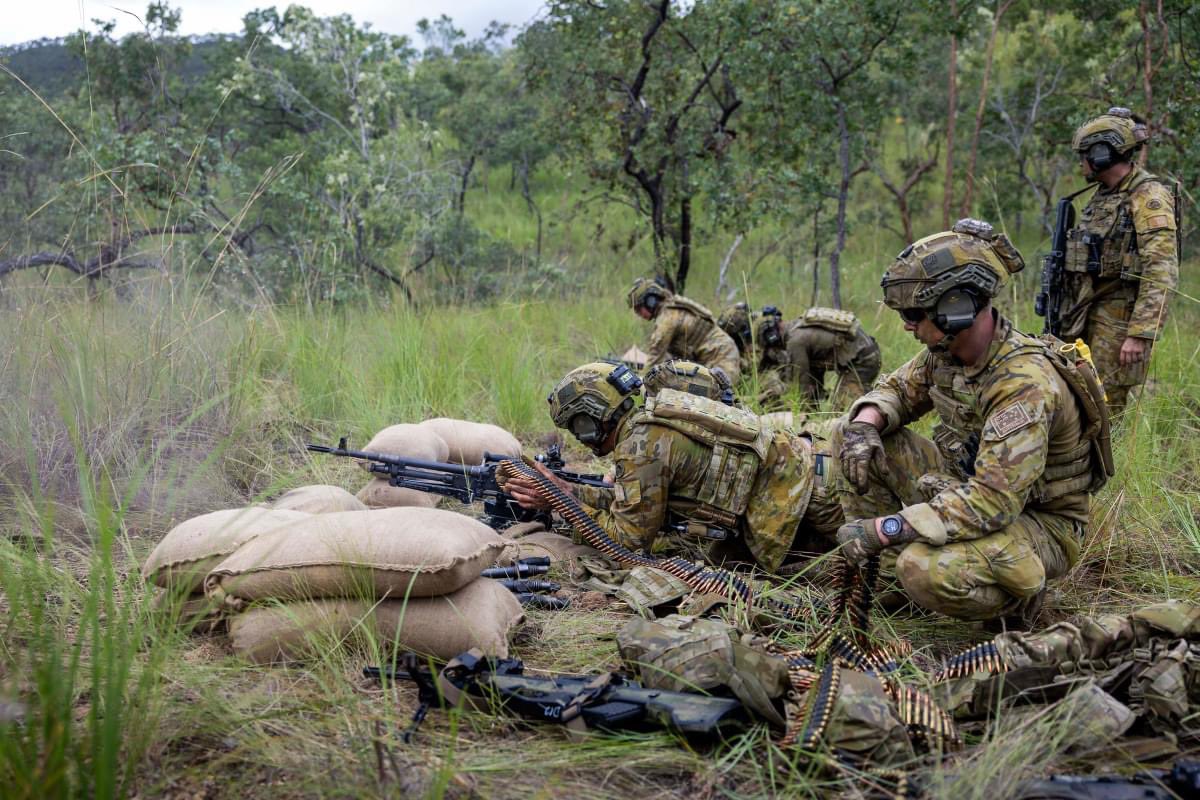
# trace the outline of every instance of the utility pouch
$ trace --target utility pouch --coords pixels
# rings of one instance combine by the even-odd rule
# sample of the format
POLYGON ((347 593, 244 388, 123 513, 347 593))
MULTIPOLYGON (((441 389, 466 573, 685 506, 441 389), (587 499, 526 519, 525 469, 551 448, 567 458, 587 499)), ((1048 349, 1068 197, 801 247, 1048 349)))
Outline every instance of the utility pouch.
POLYGON ((1095 276, 1099 275, 1102 270, 1101 264, 1103 237, 1099 234, 1080 228, 1074 228, 1067 232, 1065 267, 1066 272, 1083 273, 1095 276))

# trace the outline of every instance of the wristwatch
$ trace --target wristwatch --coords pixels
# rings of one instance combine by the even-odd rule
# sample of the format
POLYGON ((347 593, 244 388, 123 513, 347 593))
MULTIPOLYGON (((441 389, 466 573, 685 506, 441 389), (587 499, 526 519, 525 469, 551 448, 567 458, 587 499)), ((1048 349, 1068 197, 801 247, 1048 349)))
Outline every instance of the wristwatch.
POLYGON ((899 536, 903 530, 904 524, 904 520, 898 515, 892 515, 882 518, 880 524, 880 531, 884 537, 892 541, 899 536))

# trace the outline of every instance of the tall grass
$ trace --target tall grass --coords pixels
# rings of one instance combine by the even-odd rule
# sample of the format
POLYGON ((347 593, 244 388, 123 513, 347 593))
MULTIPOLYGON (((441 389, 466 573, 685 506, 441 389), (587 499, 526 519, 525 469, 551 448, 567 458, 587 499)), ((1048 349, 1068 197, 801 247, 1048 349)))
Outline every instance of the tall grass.
MULTIPOLYGON (((430 715, 416 747, 398 741, 414 702, 410 687, 366 687, 356 675, 363 657, 381 657, 379 642, 349 654, 328 646, 307 670, 252 670, 229 660, 220 639, 185 639, 152 611, 137 571, 140 560, 168 527, 191 514, 258 501, 304 483, 363 480, 358 470, 305 458, 302 440, 347 435, 360 444, 382 426, 442 415, 494 422, 514 430, 532 450, 551 429, 543 397, 562 373, 584 361, 625 350, 649 331, 623 304, 628 281, 650 262, 592 249, 583 236, 574 291, 531 301, 519 291, 488 306, 413 307, 390 296, 357 306, 223 306, 212 292, 196 292, 185 279, 160 276, 90 298, 68 287, 8 287, 0 309, 0 609, 0 794, 16 796, 146 796, 176 786, 200 792, 215 774, 228 782, 217 795, 444 796, 525 796, 530 783, 547 793, 598 797, 632 793, 819 796, 829 790, 828 778, 801 770, 756 733, 698 752, 665 735, 565 745, 552 732, 535 736, 501 717, 430 715)), ((1061 585, 1048 614, 1123 608, 1164 597, 1199 600, 1200 547, 1195 509, 1200 508, 1198 352, 1186 333, 1200 320, 1200 310, 1179 298, 1166 337, 1156 348, 1151 387, 1117 429, 1118 474, 1097 500, 1081 564, 1061 585)), ((624 621, 620 614, 536 614, 517 648, 538 667, 580 672, 617 666, 610 636, 624 621)), ((877 302, 879 260, 890 258, 891 240, 875 235, 854 240, 846 258, 846 298, 883 345, 885 368, 897 366, 920 347, 877 302)), ((793 313, 807 302, 805 270, 768 258, 746 284, 753 305, 774 303, 793 313)), ((886 624, 918 645, 918 659, 961 646, 979 633, 944 620, 894 618, 886 624)), ((1023 752, 997 731, 960 768, 983 782, 1023 752)), ((1020 323, 1033 328, 1021 278, 1005 301, 1020 323)), ((713 270, 698 265, 691 295, 712 304, 713 270)), ((722 249, 715 243, 697 249, 697 265, 717 263, 722 249)), ((1033 772, 1045 769, 1057 750, 1035 752, 1033 772)))

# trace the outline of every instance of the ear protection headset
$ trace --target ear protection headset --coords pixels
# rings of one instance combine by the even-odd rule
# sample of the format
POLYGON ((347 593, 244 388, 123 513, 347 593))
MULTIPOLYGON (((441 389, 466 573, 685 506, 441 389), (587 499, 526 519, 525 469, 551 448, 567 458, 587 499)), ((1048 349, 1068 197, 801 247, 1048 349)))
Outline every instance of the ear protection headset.
POLYGON ((659 304, 659 297, 654 294, 648 294, 642 301, 641 305, 652 312, 656 310, 659 304))
POLYGON ((952 336, 970 328, 976 317, 986 304, 977 291, 967 286, 956 286, 943 293, 936 303, 931 320, 937 329, 948 336, 952 336))
POLYGON ((1084 157, 1092 171, 1097 174, 1104 171, 1119 161, 1123 160, 1113 146, 1106 142, 1096 142, 1087 149, 1084 157))

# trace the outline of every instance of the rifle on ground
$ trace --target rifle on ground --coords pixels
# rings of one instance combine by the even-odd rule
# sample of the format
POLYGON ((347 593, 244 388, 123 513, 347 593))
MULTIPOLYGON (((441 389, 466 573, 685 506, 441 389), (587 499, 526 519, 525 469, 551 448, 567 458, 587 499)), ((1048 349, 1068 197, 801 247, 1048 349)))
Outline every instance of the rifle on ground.
MULTIPOLYGON (((463 503, 484 502, 485 522, 494 528, 501 529, 515 522, 543 521, 549 523, 547 513, 524 508, 499 488, 495 475, 499 463, 510 457, 485 453, 483 463, 475 466, 414 459, 383 453, 347 449, 347 437, 341 437, 336 448, 306 443, 305 448, 310 451, 367 461, 369 471, 386 477, 390 485, 454 498, 463 503)), ((612 487, 599 475, 572 472, 564 469, 560 449, 556 446, 536 459, 544 464, 557 476, 570 482, 597 487, 612 487)))
POLYGON ((478 710, 503 710, 533 720, 566 725, 576 732, 598 729, 608 731, 666 728, 693 737, 715 737, 747 725, 747 712, 738 700, 692 693, 646 689, 618 673, 534 677, 523 674, 524 666, 519 659, 490 659, 473 649, 454 658, 436 676, 428 663, 410 652, 401 656, 396 667, 364 667, 363 676, 387 682, 410 680, 417 684, 420 704, 403 739, 408 742, 430 706, 453 707, 463 700, 478 710))
POLYGON ((1097 776, 1077 775, 1058 775, 1045 779, 1023 781, 1017 785, 1012 796, 1018 800, 1173 800, 1177 798, 1195 798, 1200 796, 1200 760, 1179 760, 1170 770, 1160 769, 1145 770, 1132 776, 1112 775, 1097 776))

